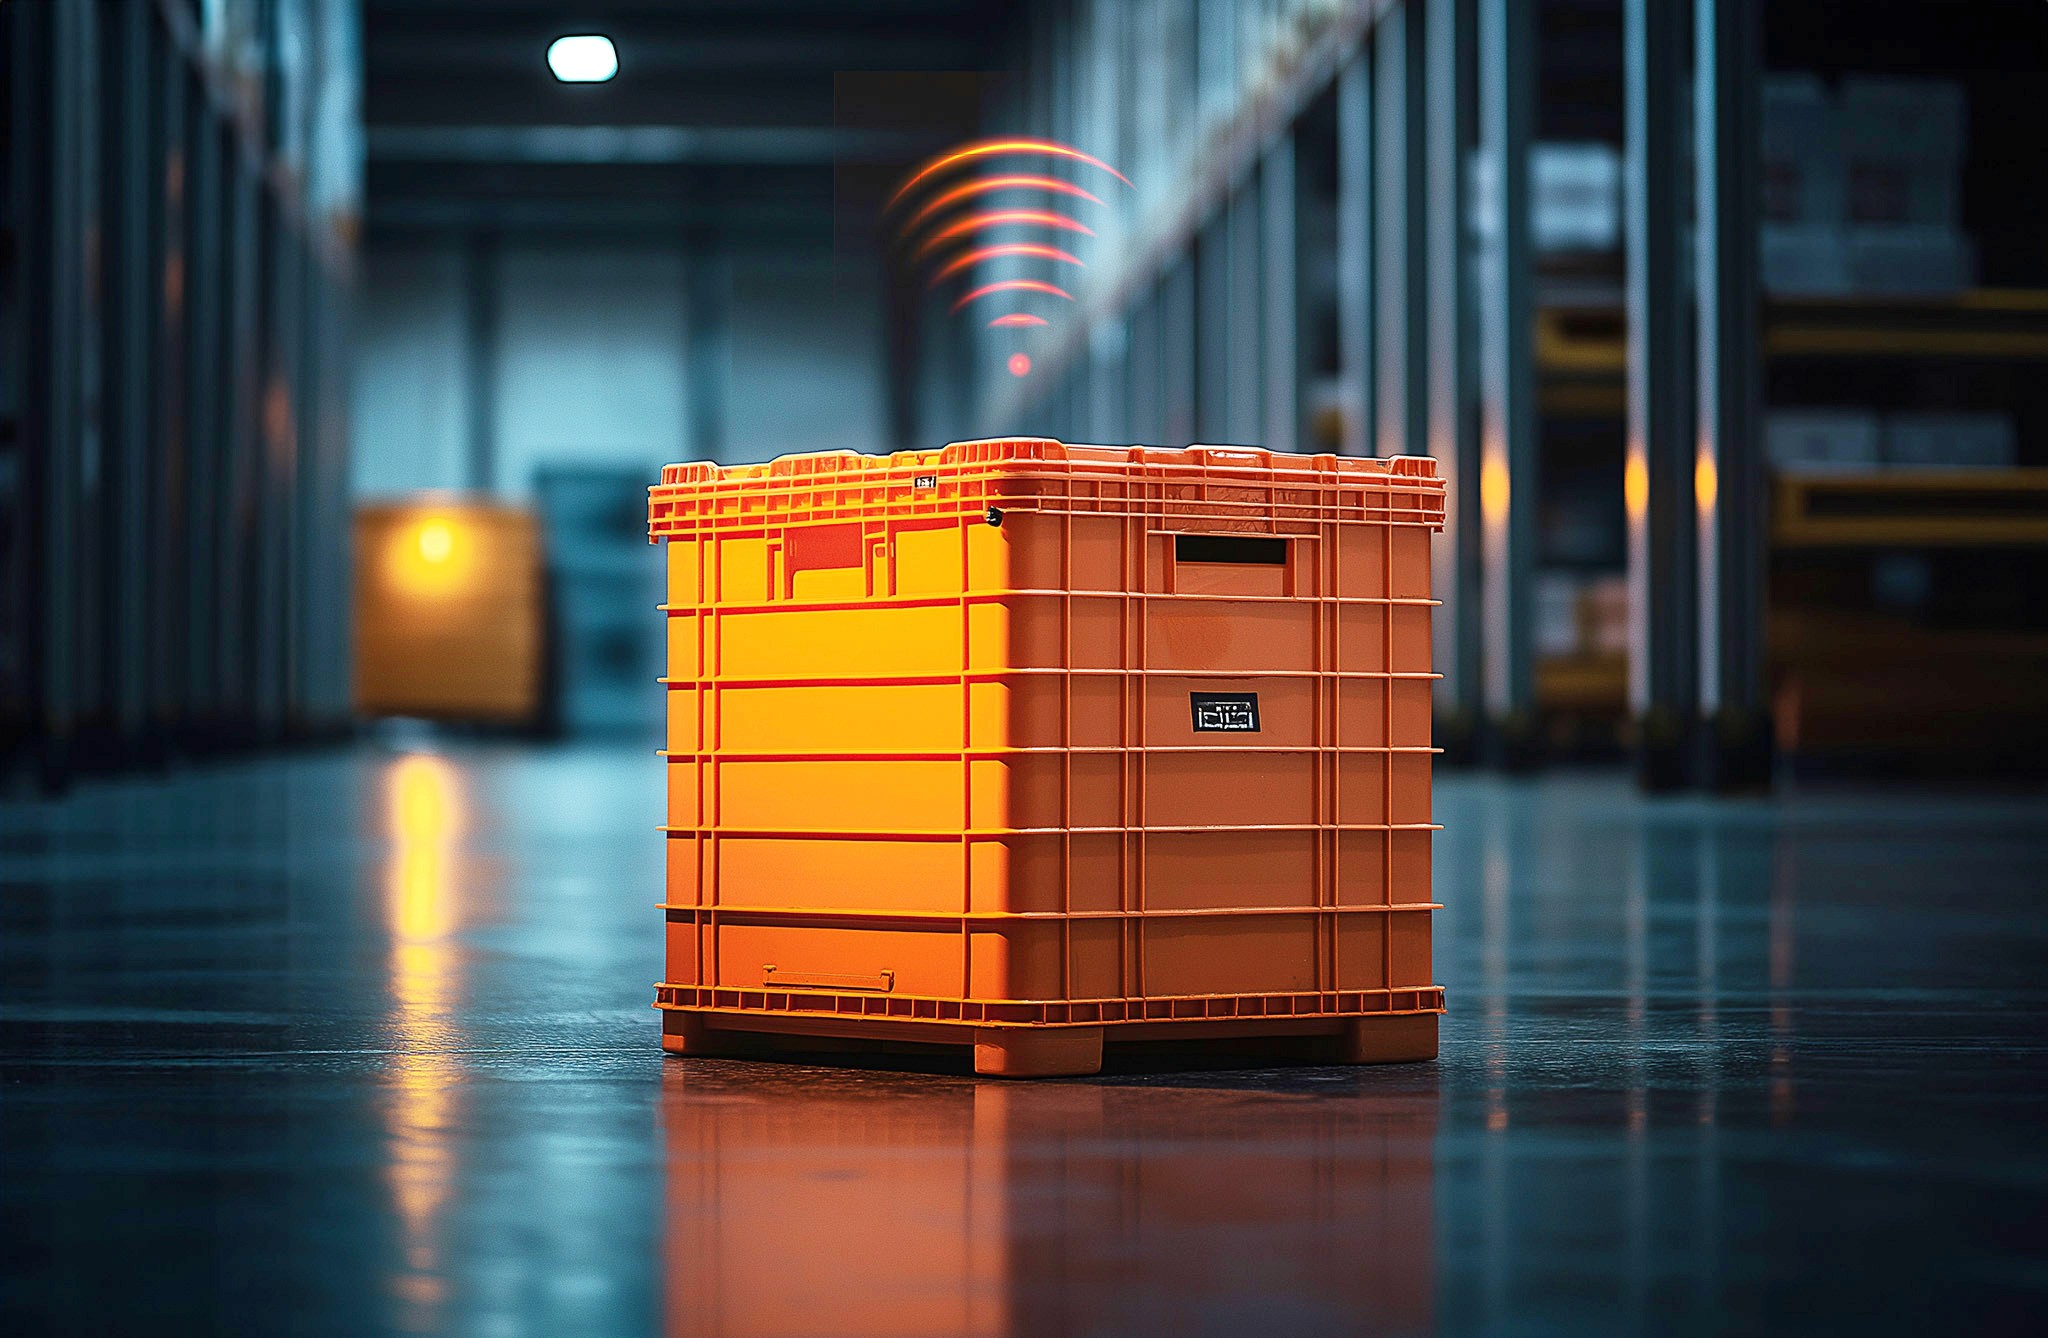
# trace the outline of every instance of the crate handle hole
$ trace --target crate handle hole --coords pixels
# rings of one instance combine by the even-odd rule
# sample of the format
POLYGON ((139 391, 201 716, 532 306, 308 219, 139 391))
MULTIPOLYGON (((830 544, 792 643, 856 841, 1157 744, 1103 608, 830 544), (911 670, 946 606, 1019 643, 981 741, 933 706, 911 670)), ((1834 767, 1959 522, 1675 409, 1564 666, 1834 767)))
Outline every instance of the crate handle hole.
POLYGON ((1180 562, 1264 566, 1284 566, 1287 561, 1288 540, 1279 537, 1207 534, 1181 534, 1175 536, 1175 561, 1180 562))

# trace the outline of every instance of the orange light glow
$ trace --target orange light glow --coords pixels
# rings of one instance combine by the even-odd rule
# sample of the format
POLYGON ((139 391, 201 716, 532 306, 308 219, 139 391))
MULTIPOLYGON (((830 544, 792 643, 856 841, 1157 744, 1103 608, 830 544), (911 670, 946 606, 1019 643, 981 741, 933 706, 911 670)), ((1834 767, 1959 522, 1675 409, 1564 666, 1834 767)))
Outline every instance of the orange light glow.
POLYGON ((972 196, 1010 189, 1032 189, 1064 194, 1098 205, 1103 203, 1100 198, 1080 187, 1050 176, 1018 174, 979 178, 943 192, 921 207, 903 226, 906 234, 949 206, 972 196))
POLYGON ((1011 354, 1007 362, 1007 369, 1012 376, 1020 378, 1029 374, 1032 365, 1029 356, 1020 352, 1011 354))
POLYGON ((1033 154, 1064 158, 1086 164, 1107 173, 1127 186, 1131 184, 1128 179, 1101 160, 1066 145, 1051 141, 1028 139, 1002 139, 973 144, 941 155, 925 164, 909 177, 890 199, 889 206, 893 208, 922 181, 957 164, 991 156, 1033 154))
POLYGON ((1089 227, 1058 213, 1042 210, 991 210, 968 215, 935 232, 919 246, 917 254, 923 257, 952 238, 989 228, 1010 225, 1040 226, 1073 232, 1091 237, 1096 235, 1089 227))
POLYGON ((1049 324, 1044 318, 1031 313, 1008 313, 996 317, 987 322, 987 328, 1041 327, 1049 324))
POLYGON ((1694 484, 1696 506, 1700 513, 1711 512, 1715 507, 1718 495, 1718 477, 1715 459, 1711 452, 1702 449, 1696 457, 1694 484))
POLYGON ((1004 243, 972 249, 949 261, 935 273, 929 284, 934 287, 959 271, 986 260, 1007 256, 1037 257, 1083 268, 1083 262, 1077 257, 1061 249, 1047 245, 1032 243, 1004 243))
POLYGON ((1012 279, 994 282, 970 291, 955 303, 952 310, 958 312, 969 304, 985 296, 1008 291, 1025 291, 1043 293, 1071 302, 1073 298, 1069 293, 1055 285, 1043 281, 1024 279, 1012 279))
POLYGON ((423 523, 419 529, 417 543, 422 560, 430 564, 439 564, 447 561, 453 550, 454 542, 452 529, 446 520, 436 518, 423 523))
POLYGON ((449 515, 431 513, 396 529, 387 561, 388 577, 403 595, 421 598, 435 598, 453 593, 467 586, 475 563, 474 542, 458 518, 449 515))
POLYGON ((1505 522, 1510 498, 1510 483, 1507 468, 1499 459, 1487 459, 1481 466, 1480 495, 1483 521, 1491 527, 1505 522))
POLYGON ((1624 500, 1627 517, 1632 521, 1639 520, 1647 514, 1649 487, 1646 462, 1640 453, 1633 453, 1626 459, 1624 477, 1624 500))

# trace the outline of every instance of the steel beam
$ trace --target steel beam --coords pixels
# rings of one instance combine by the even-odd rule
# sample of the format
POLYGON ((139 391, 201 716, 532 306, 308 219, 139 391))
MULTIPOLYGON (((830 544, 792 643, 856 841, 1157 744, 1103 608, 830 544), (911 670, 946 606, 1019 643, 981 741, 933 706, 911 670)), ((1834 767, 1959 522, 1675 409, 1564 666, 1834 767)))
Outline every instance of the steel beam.
POLYGON ((1449 486, 1445 526, 1432 548, 1432 588, 1443 603, 1433 623, 1433 662, 1441 677, 1436 690, 1436 739, 1449 759, 1464 760, 1470 756, 1482 710, 1480 698, 1480 517, 1474 381, 1476 332, 1472 318, 1466 235, 1466 162, 1473 139, 1474 22, 1472 0, 1429 0, 1425 36, 1426 273, 1427 442, 1449 486))
POLYGON ((1500 762, 1517 766, 1533 759, 1536 737, 1530 593, 1536 564, 1537 438, 1532 351, 1533 283, 1529 220, 1528 151, 1535 114, 1534 66, 1536 58, 1534 8, 1527 0, 1480 0, 1477 18, 1480 136, 1493 175, 1484 228, 1488 242, 1485 274, 1478 291, 1481 320, 1481 506, 1483 700, 1491 751, 1500 762))
POLYGON ((1694 495, 1699 553, 1699 707, 1704 726, 1704 777, 1718 788, 1750 788, 1769 783, 1773 742, 1765 673, 1766 493, 1759 439, 1758 253, 1760 5, 1754 0, 1695 0, 1694 152, 1696 175, 1698 413, 1694 495))
POLYGON ((1680 218, 1680 119, 1684 86, 1682 14, 1663 0, 1627 0, 1624 10, 1625 138, 1624 205, 1628 363, 1627 445, 1624 489, 1628 558, 1628 695, 1641 783, 1653 791, 1681 786, 1690 779, 1689 748, 1696 698, 1695 546, 1687 332, 1680 218))
POLYGON ((1371 39, 1375 91, 1374 134, 1375 275, 1374 294, 1376 400, 1375 453, 1384 457, 1421 452, 1426 430, 1426 304, 1421 282, 1425 272, 1424 79, 1424 29, 1419 0, 1402 0, 1385 8, 1371 39))

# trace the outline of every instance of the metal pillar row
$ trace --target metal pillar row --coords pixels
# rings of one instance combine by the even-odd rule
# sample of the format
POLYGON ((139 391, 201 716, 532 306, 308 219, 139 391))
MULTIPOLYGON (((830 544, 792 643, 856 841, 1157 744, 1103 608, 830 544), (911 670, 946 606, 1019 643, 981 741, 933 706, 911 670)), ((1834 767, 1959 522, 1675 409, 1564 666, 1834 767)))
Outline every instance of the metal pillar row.
POLYGON ((1680 227, 1681 102, 1684 68, 1682 13, 1663 0, 1628 0, 1624 12, 1625 116, 1624 216, 1628 390, 1624 485, 1629 631, 1628 698, 1640 781, 1647 789, 1673 789, 1687 782, 1690 730, 1696 708, 1697 626, 1694 599, 1693 471, 1691 458, 1686 275, 1683 269, 1680 227))
POLYGON ((1535 7, 1524 0, 1479 0, 1476 23, 1480 144, 1490 175, 1480 254, 1480 508, 1482 696, 1489 753, 1500 762, 1517 766, 1533 757, 1536 742, 1531 586, 1536 567, 1537 429, 1533 359, 1533 273, 1530 244, 1528 158, 1535 111, 1535 7))
POLYGON ((1625 489, 1629 542, 1629 699, 1640 781, 1650 790, 1708 784, 1731 789, 1767 781, 1772 747, 1763 689, 1764 477, 1756 427, 1760 363, 1757 330, 1758 9, 1755 0, 1694 0, 1691 80, 1687 78, 1685 13, 1655 0, 1629 0, 1623 15, 1627 123, 1625 225, 1628 261, 1629 434, 1625 489), (1695 249, 1687 254, 1681 173, 1687 118, 1692 124, 1695 249))
MULTIPOLYGON (((12 125, 0 204, 12 233, 5 304, 0 413, 14 419, 0 439, 0 582, 0 761, 54 789, 76 770, 112 770, 345 728, 347 713, 347 540, 338 257, 279 163, 257 124, 233 116, 190 16, 180 7, 97 0, 0 7, 12 125)), ((354 14, 336 5, 331 26, 352 42, 354 14)))

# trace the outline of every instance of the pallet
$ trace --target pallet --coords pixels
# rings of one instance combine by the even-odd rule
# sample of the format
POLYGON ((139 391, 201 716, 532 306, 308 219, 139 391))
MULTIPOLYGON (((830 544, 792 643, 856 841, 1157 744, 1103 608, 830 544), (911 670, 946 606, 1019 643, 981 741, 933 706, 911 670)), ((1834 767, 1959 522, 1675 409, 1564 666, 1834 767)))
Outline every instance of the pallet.
POLYGON ((962 1023, 865 1018, 831 1020, 662 1008, 662 1048, 669 1053, 696 1058, 750 1058, 822 1043, 848 1043, 882 1052, 905 1045, 971 1047, 974 1072, 984 1076, 1015 1077, 1087 1076, 1101 1071, 1105 1047, 1142 1043, 1321 1038, 1320 1057, 1341 1065, 1428 1061, 1438 1055, 1438 1010, 1335 1018, 1205 1019, 1124 1022, 1101 1025, 1036 1025, 980 1026, 962 1023))

